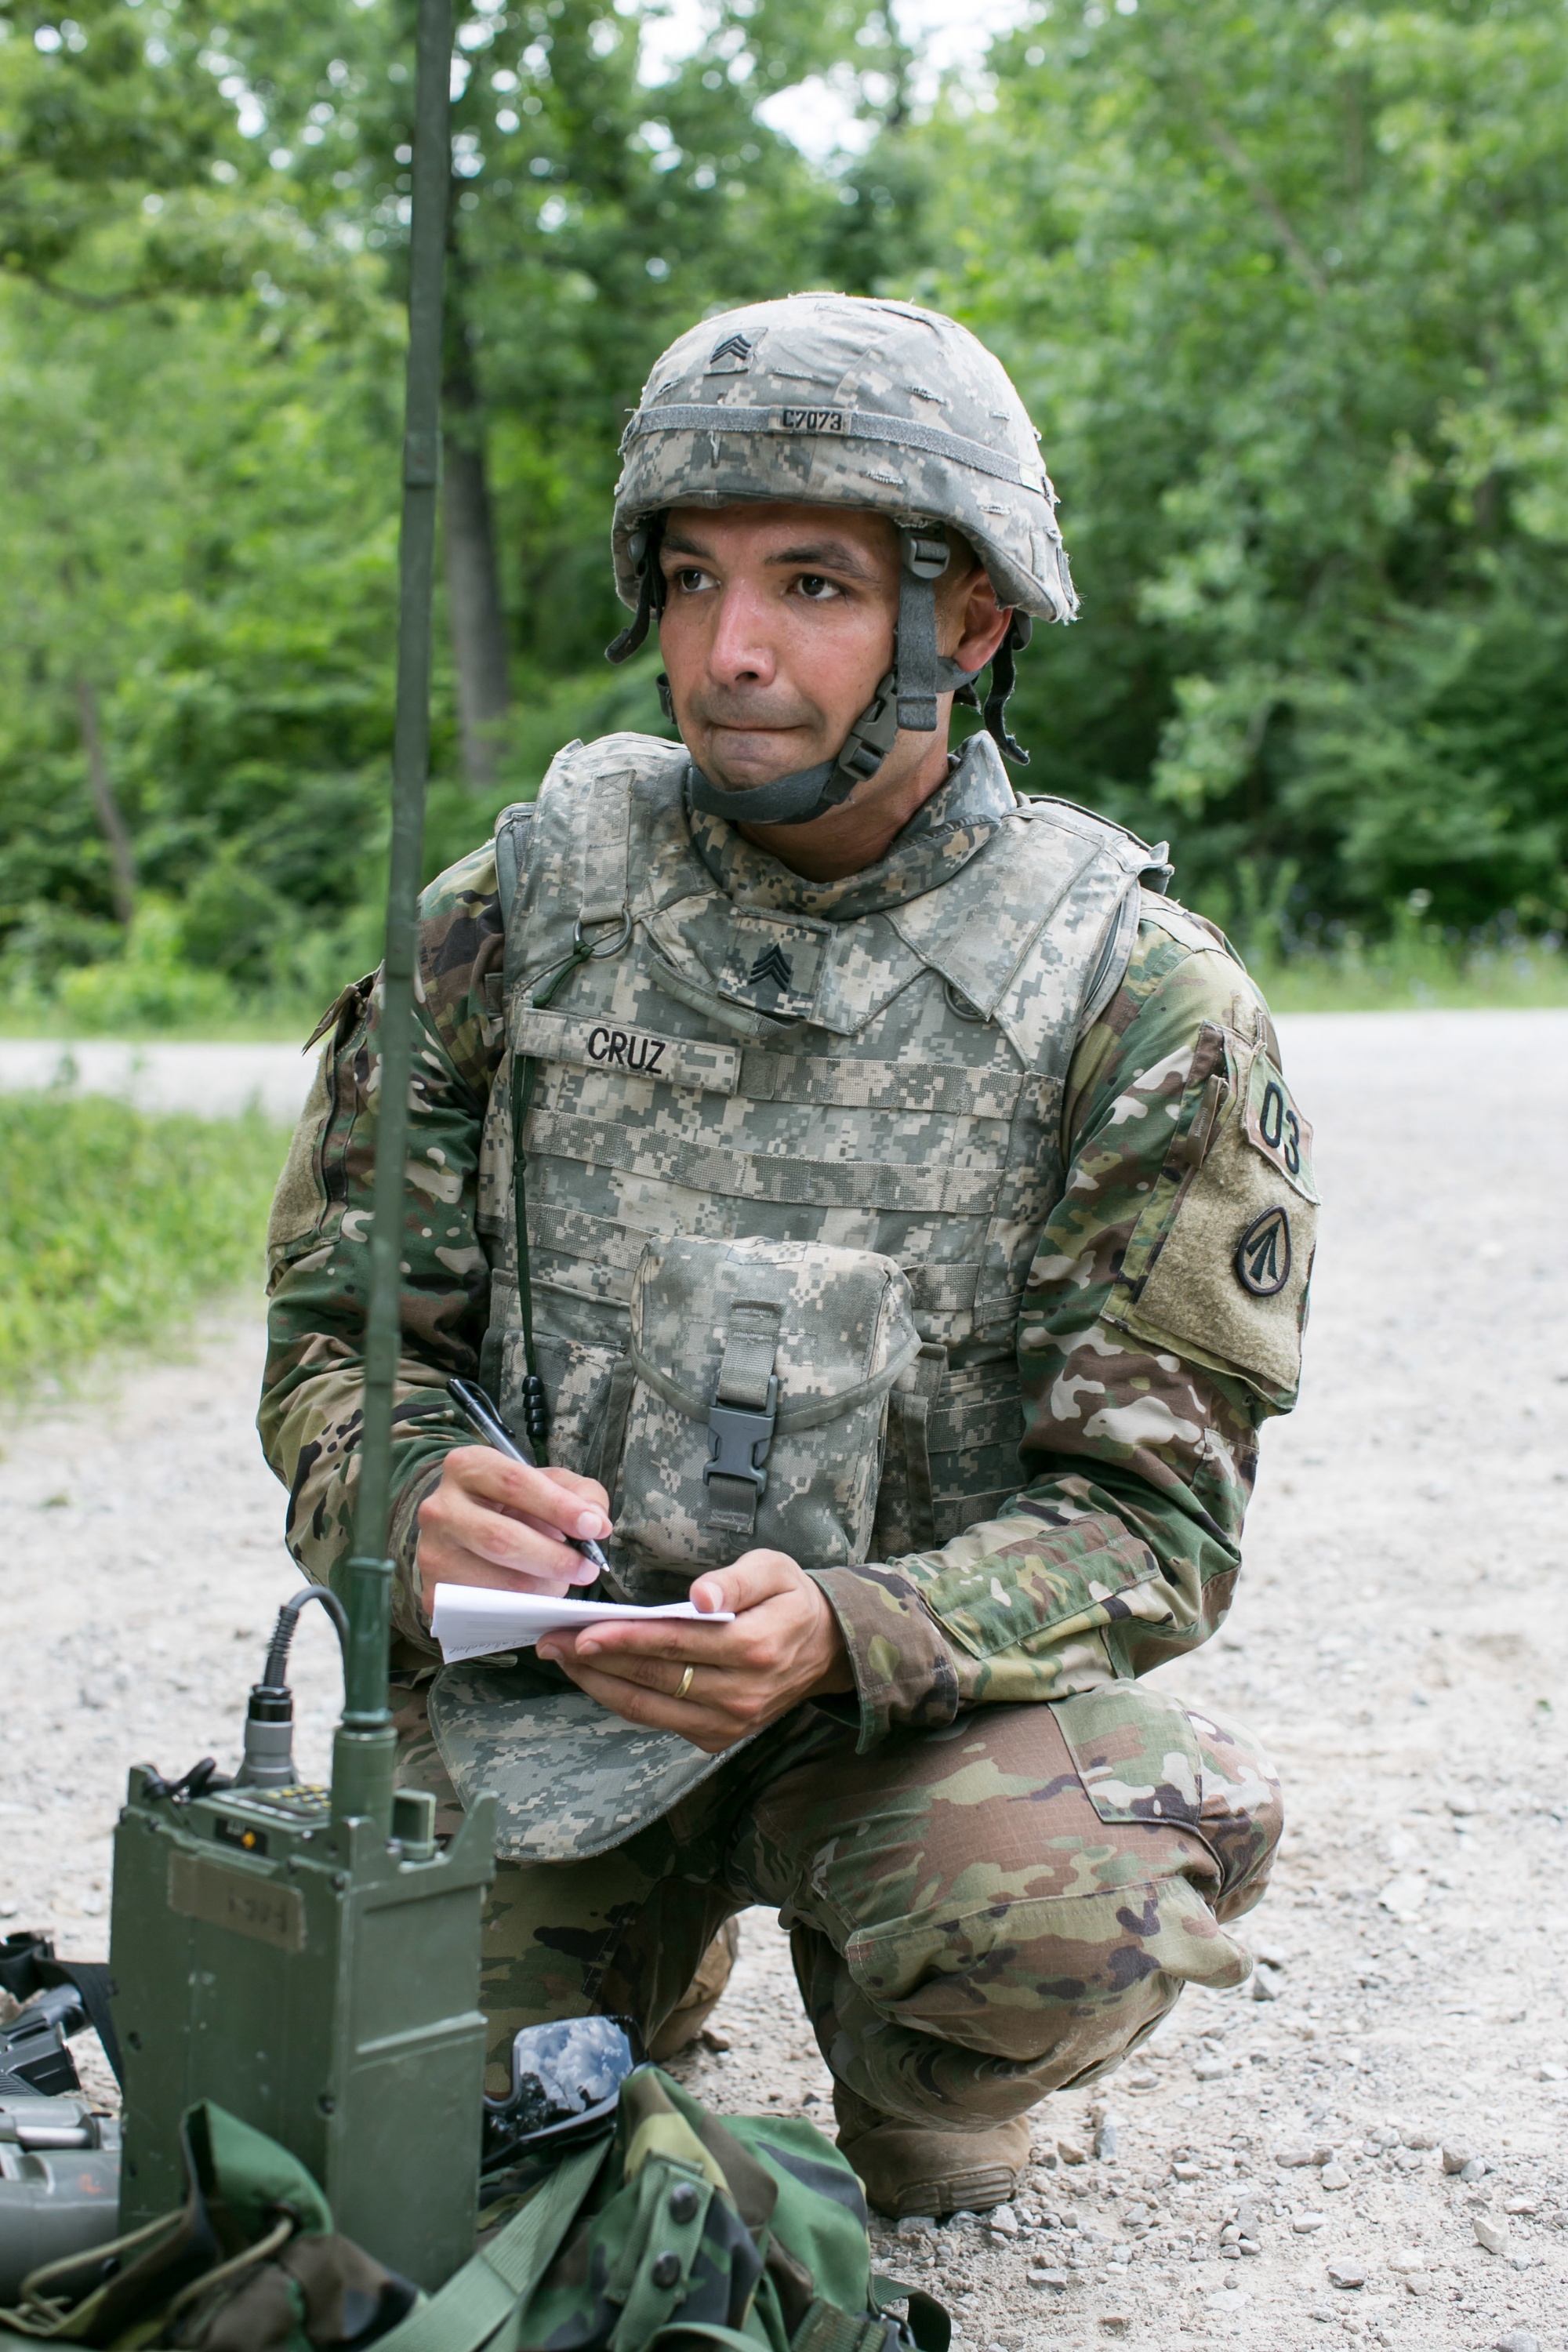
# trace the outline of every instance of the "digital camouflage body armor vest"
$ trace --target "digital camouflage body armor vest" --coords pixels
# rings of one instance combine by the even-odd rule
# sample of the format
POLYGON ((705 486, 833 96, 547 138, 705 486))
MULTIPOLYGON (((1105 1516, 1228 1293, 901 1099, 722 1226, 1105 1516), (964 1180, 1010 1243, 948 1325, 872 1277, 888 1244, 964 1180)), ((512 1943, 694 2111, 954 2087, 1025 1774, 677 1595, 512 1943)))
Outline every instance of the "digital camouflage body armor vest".
MULTIPOLYGON (((1163 857, 1109 822, 1059 801, 1015 802, 991 740, 972 737, 963 761, 994 812, 975 850, 933 889, 836 920, 725 894, 691 838, 680 745, 625 734, 562 752, 531 807, 505 811, 496 828, 506 931, 506 1050, 491 1097, 480 1160, 480 1220, 494 1265, 485 1371, 510 1425, 521 1430, 529 1352, 518 1279, 517 1201, 524 1199, 533 1364, 548 1397, 550 1461, 603 1479, 617 1532, 605 1547, 626 1593, 642 1601, 682 1595, 692 1576, 762 1543, 790 1550, 808 1570, 932 1549, 1000 1510, 1022 1482, 1016 1320, 1040 1230, 1062 1194, 1064 1084, 1079 1037, 1121 983, 1137 931, 1140 877, 1163 883, 1163 857), (522 1103, 526 1181, 515 1186, 512 1129, 522 1103)), ((496 1784, 505 1755, 473 1727, 508 1678, 481 1669, 447 1668, 433 1696, 432 1724, 458 1785, 496 1784)), ((574 1693, 561 1694, 599 1740, 640 1742, 643 1794, 618 1813, 619 1835, 664 1809, 653 1791, 670 1759, 682 1790, 716 1764, 674 1736, 640 1733, 574 1693)), ((617 1843, 582 1821, 573 1840, 527 1828, 502 1790, 500 1850, 543 1855, 617 1843)), ((531 1715, 505 1754, 522 1756, 545 1723, 531 1715)))

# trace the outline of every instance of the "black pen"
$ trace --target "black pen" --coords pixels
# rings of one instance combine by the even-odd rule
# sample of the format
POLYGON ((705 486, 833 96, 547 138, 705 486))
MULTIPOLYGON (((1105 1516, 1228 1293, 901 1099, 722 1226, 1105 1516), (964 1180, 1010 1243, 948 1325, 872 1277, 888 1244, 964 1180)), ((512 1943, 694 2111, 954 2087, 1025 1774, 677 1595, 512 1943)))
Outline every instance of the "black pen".
MULTIPOLYGON (((448 1394, 475 1432, 504 1456, 525 1466, 536 1466, 530 1453, 509 1433, 489 1396, 477 1385, 453 1376, 447 1383, 448 1394)), ((599 1545, 595 1540, 563 1534, 561 1539, 587 1559, 601 1574, 607 1573, 609 1565, 599 1545)))

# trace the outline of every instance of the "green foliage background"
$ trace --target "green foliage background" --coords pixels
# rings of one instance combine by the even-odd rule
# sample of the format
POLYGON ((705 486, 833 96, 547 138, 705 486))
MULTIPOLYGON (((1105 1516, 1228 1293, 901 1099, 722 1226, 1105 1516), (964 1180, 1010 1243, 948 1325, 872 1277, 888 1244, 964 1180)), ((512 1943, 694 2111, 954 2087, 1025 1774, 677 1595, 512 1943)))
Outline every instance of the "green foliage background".
MULTIPOLYGON (((1015 709, 1034 787, 1085 800, 1176 845, 1180 889, 1262 955, 1426 956, 1479 939, 1515 964, 1568 917, 1568 19, 1557 0, 1441 0, 1423 9, 1296 0, 1044 0, 973 78, 925 101, 916 61, 868 0, 714 0, 700 46, 659 75, 655 0, 487 0, 458 15, 451 330, 475 402, 451 426, 483 444, 495 505, 514 696, 496 789, 475 795, 460 778, 450 668, 439 677, 431 868, 469 845, 571 734, 659 724, 649 659, 616 676, 600 652, 617 625, 605 552, 617 432, 655 354, 694 315, 811 284, 914 297, 960 315, 1005 357, 1040 424, 1085 609, 1077 627, 1037 634, 1015 709), (766 100, 815 77, 858 111, 861 138, 818 168, 766 124, 766 100)), ((0 994, 15 1022, 195 1027, 320 1000, 374 959, 390 709, 412 0, 79 0, 0 8, 0 994), (135 850, 136 918, 123 926, 84 750, 84 694, 135 850)))

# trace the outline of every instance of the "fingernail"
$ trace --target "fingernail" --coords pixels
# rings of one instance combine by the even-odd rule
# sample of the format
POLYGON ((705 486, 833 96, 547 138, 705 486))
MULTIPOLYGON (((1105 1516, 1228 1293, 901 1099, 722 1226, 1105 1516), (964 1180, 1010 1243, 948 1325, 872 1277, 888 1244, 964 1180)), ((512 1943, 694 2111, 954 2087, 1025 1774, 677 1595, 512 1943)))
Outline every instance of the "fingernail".
POLYGON ((584 1512, 579 1518, 576 1531, 579 1536, 587 1538, 596 1538, 609 1532, 609 1522, 598 1512, 584 1512))

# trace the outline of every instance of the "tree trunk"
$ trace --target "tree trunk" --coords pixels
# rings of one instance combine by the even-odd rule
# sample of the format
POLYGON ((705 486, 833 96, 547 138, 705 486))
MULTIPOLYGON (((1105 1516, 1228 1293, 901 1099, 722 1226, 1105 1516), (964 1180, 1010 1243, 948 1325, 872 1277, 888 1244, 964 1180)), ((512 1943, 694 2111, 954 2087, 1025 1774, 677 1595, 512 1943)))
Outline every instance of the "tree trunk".
POLYGON ((500 595, 485 457, 482 405, 461 333, 449 345, 448 373, 442 392, 445 415, 443 511, 447 599, 457 681, 463 765, 469 786, 476 791, 487 790, 494 781, 498 761, 497 727, 509 709, 507 632, 500 595))
POLYGON ((100 727, 96 690, 86 675, 78 674, 74 685, 79 727, 95 811, 108 846, 110 860, 112 898, 117 919, 128 930, 133 919, 136 885, 134 853, 128 827, 114 794, 100 727))

